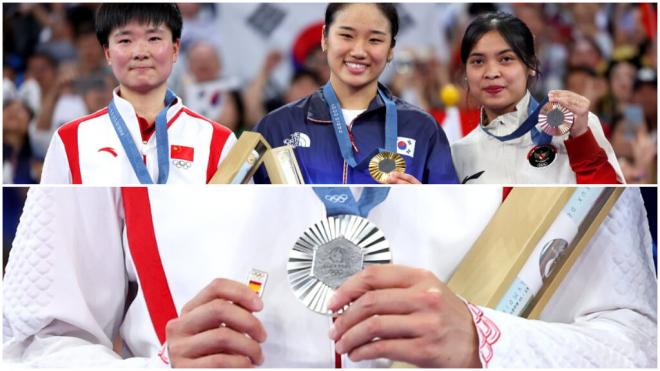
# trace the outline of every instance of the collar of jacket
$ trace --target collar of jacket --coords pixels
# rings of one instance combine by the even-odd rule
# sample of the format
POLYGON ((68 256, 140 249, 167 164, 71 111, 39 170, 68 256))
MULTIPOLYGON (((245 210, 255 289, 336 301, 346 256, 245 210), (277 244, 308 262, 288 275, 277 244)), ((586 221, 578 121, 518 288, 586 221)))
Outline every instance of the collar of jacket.
MULTIPOLYGON (((332 120, 327 103, 322 93, 322 88, 311 94, 307 114, 307 119, 309 122, 323 124, 331 124, 332 120)), ((385 104, 378 93, 369 104, 367 110, 360 115, 362 115, 374 111, 385 108, 385 104)), ((381 89, 388 98, 394 100, 394 98, 390 90, 379 82, 378 84, 378 89, 381 89)))
POLYGON ((523 97, 516 105, 514 111, 500 115, 488 123, 483 105, 481 108, 481 120, 480 124, 483 129, 499 136, 508 135, 517 129, 528 117, 528 107, 531 96, 530 92, 528 90, 523 97))

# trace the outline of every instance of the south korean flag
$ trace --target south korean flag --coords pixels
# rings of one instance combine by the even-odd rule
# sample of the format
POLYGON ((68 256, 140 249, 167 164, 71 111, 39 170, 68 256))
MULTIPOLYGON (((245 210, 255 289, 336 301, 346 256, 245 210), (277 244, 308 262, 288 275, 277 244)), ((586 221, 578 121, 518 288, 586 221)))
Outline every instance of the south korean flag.
POLYGON ((416 139, 413 139, 405 137, 398 137, 397 140, 397 153, 403 155, 409 156, 410 157, 414 157, 416 139))

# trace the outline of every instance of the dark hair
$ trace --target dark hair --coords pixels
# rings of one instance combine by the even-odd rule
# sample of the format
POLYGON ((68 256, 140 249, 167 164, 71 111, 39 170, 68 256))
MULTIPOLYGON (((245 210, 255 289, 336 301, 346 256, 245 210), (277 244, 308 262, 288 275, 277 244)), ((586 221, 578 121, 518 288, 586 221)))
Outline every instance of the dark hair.
MULTIPOLYGON (((28 63, 29 65, 29 60, 36 59, 40 58, 45 60, 51 67, 55 69, 59 66, 59 63, 57 59, 50 52, 43 50, 37 50, 37 51, 28 57, 28 63)), ((38 48, 41 49, 43 48, 38 48)))
POLYGON ((180 40, 183 20, 179 9, 176 4, 168 3, 103 3, 97 11, 95 25, 97 38, 103 47, 107 47, 110 33, 117 28, 124 26, 132 21, 136 21, 141 24, 159 25, 164 24, 169 28, 172 33, 172 41, 180 40))
POLYGON ((572 74, 578 73, 582 73, 594 78, 598 77, 598 74, 593 68, 585 66, 578 66, 574 67, 569 67, 568 71, 566 73, 566 77, 570 76, 572 74))
POLYGON ((301 68, 296 69, 290 81, 291 85, 299 80, 304 78, 308 78, 312 79, 315 83, 319 85, 323 85, 325 81, 322 80, 318 73, 314 71, 304 67, 299 67, 301 68))
MULTIPOLYGON (((399 18, 397 9, 395 4, 391 3, 369 3, 375 5, 388 20, 391 27, 391 47, 394 47, 396 43, 396 38, 399 28, 399 18)), ((334 22, 336 13, 352 3, 329 3, 326 9, 325 16, 325 23, 324 36, 327 37, 328 30, 333 22, 334 22)))
POLYGON ((510 14, 501 12, 483 14, 477 17, 472 21, 466 30, 461 45, 461 61, 466 64, 471 51, 483 35, 491 31, 497 31, 521 60, 526 67, 536 72, 536 76, 540 74, 539 67, 539 62, 535 54, 534 39, 533 35, 525 23, 518 18, 510 14))
POLYGON ((26 111, 28 115, 28 122, 33 120, 32 119, 35 117, 35 113, 26 101, 22 99, 18 98, 11 98, 7 99, 3 99, 3 109, 4 110, 9 106, 15 103, 20 103, 22 106, 26 111))

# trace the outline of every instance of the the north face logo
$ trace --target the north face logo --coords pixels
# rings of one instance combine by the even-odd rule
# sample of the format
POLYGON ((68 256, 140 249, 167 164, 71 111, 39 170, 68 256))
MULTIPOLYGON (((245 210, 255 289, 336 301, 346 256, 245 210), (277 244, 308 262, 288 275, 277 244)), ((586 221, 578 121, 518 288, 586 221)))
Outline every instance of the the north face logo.
POLYGON ((290 137, 284 140, 284 145, 289 145, 294 148, 298 147, 307 148, 311 146, 311 141, 308 135, 304 133, 299 132, 295 132, 290 135, 290 137))

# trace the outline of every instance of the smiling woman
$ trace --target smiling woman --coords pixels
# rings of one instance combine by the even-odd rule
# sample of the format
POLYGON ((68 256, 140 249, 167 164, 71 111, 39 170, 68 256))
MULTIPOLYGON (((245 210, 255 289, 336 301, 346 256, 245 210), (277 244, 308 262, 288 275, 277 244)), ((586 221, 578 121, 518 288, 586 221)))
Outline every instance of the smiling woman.
MULTIPOLYGON (((440 127, 430 115, 392 95, 378 80, 388 62, 392 61, 399 20, 394 4, 365 4, 337 3, 329 4, 326 10, 322 44, 331 72, 328 83, 322 89, 307 97, 283 107, 265 116, 256 128, 274 147, 293 142, 291 138, 305 136, 311 140, 295 148, 296 157, 306 183, 344 184, 349 183, 363 184, 381 182, 406 184, 419 183, 457 183, 446 136, 440 127)), ((265 172, 260 172, 254 177, 257 183, 269 182, 265 172)))
POLYGON ((595 183, 608 184, 625 182, 622 173, 611 146, 605 137, 598 118, 589 111, 589 99, 567 90, 552 90, 540 104, 530 94, 527 88, 539 74, 539 65, 534 48, 534 37, 528 27, 519 19, 507 13, 489 13, 476 18, 467 28, 461 46, 461 59, 465 67, 465 79, 470 98, 481 104, 481 123, 475 130, 452 146, 454 164, 462 183, 534 183, 538 184, 559 183, 595 183))

